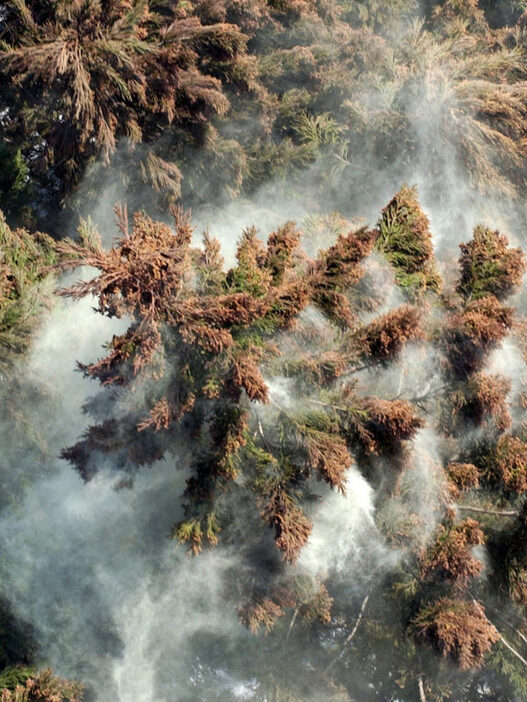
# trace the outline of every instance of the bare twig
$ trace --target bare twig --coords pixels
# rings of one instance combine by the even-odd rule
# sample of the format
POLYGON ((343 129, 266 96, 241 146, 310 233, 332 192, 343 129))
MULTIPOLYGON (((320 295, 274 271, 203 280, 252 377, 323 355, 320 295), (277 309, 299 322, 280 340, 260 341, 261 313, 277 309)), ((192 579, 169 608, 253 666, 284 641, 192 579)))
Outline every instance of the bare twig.
MULTIPOLYGON (((446 384, 430 389, 425 393, 419 396, 409 397, 406 401, 413 403, 420 403, 433 397, 444 390, 448 389, 452 384, 446 384)), ((396 399, 401 397, 401 393, 394 398, 396 399)))
POLYGON ((264 432, 260 417, 257 414, 257 420, 258 428, 254 435, 259 434, 264 444, 268 450, 271 450, 271 445, 267 439, 264 432))
POLYGON ((420 674, 418 678, 418 686, 419 692, 420 702, 427 702, 424 689, 423 676, 423 674, 420 674))
POLYGON ((288 413, 270 397, 269 398, 269 402, 277 409, 278 409, 281 413, 286 414, 288 413))
POLYGON ((347 411, 347 408, 318 400, 312 399, 308 399, 309 402, 340 411, 347 411))
POLYGON ((339 377, 342 379, 345 379, 351 376, 356 373, 360 372, 364 370, 374 370, 373 365, 374 364, 369 364, 365 363, 365 364, 348 369, 348 371, 339 377))
POLYGON ((357 619, 353 628, 351 632, 348 636, 344 642, 338 655, 329 663, 324 672, 327 673, 340 658, 342 657, 347 646, 353 639, 357 631, 361 621, 367 604, 369 599, 369 592, 365 597, 362 603, 357 619))
POLYGON ((293 628, 298 615, 299 610, 297 606, 294 611, 287 633, 285 641, 285 644, 287 644, 292 630, 293 628))
MULTIPOLYGON (((500 637, 499 641, 524 665, 527 669, 527 660, 505 639, 500 632, 500 637)), ((477 604, 477 600, 473 597, 472 598, 473 602, 477 604)), ((513 626, 509 624, 509 626, 515 630, 519 634, 513 626)), ((506 620, 503 621, 508 624, 506 620)), ((521 637, 523 640, 524 638, 522 635, 521 637)))
POLYGON ((346 165, 350 166, 352 165, 351 162, 339 155, 333 152, 332 153, 332 154, 336 159, 340 161, 346 165))
POLYGON ((485 609, 490 609, 497 618, 505 624, 527 645, 527 637, 512 624, 499 613, 494 607, 486 602, 484 601, 485 609))
POLYGON ((501 511, 467 505, 454 504, 456 508, 462 511, 467 511, 477 513, 499 516, 508 517, 515 517, 519 515, 519 511, 511 510, 501 511))
POLYGON ((526 667, 527 667, 527 660, 521 656, 521 654, 517 651, 505 640, 503 636, 502 635, 500 640, 507 649, 526 667))

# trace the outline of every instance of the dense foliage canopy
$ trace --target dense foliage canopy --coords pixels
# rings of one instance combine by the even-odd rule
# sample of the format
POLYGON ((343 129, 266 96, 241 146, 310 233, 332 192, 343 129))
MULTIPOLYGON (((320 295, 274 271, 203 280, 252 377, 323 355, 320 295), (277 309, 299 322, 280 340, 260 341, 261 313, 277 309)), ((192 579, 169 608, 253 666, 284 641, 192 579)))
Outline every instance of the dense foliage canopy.
MULTIPOLYGON (((515 702, 527 699, 527 391, 527 325, 523 279, 527 140, 527 2, 376 0, 199 0, 188 2, 85 0, 5 0, 0 3, 0 207, 0 267, 1 519, 22 524, 34 485, 58 485, 54 451, 81 476, 77 492, 95 494, 110 480, 115 501, 125 503, 137 482, 169 465, 171 473, 165 496, 172 506, 171 553, 187 550, 192 564, 216 550, 225 563, 220 576, 221 604, 237 617, 236 641, 204 629, 186 641, 195 654, 183 680, 153 682, 160 700, 185 702, 240 699, 214 680, 247 679, 245 699, 280 702, 438 701, 515 702), (99 394, 79 402, 90 426, 68 446, 52 418, 59 399, 46 374, 54 355, 36 361, 40 332, 66 304, 77 310, 85 297, 113 327, 102 356, 77 364, 84 378, 100 382, 99 394), (213 213, 216 226, 230 203, 248 202, 257 203, 245 229, 198 236, 189 207, 213 213), (257 206, 272 210, 279 194, 309 215, 260 232, 257 206), (116 206, 117 237, 85 215, 99 210, 105 186, 129 204, 116 206), (468 229, 458 211, 484 201, 506 214, 468 229), (387 202, 372 223, 351 219, 372 203, 372 188, 387 202), (435 232, 419 196, 444 214, 435 232), (414 171, 420 187, 402 184, 414 171), (75 236, 70 222, 83 214, 75 236)), ((80 702, 90 681, 84 661, 62 661, 42 647, 44 624, 8 590, 11 582, 23 596, 36 584, 20 586, 5 557, 0 604, 0 688, 3 701, 80 702)), ((73 616, 44 577, 38 606, 58 611, 65 629, 73 616)), ((94 682, 94 699, 132 701, 117 678, 104 694, 94 682)), ((121 633, 98 619, 92 625, 109 651, 121 633)), ((75 588, 78 581, 58 554, 55 580, 75 588)), ((154 553, 151 579, 166 566, 152 542, 153 527, 141 547, 154 553)), ((161 508, 145 516, 145 523, 166 523, 161 508)), ((83 523, 84 509, 76 502, 67 508, 83 523)))

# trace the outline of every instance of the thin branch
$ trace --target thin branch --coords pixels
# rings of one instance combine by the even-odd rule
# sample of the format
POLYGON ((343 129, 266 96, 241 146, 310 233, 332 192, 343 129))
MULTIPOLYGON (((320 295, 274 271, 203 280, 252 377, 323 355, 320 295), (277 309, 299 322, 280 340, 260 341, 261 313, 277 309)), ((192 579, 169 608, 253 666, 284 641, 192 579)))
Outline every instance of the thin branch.
POLYGON ((345 164, 350 166, 352 165, 351 162, 339 155, 334 152, 332 152, 332 155, 338 160, 345 164))
POLYGON ((318 400, 308 398, 308 401, 315 404, 321 405, 321 406, 345 412, 349 410, 349 408, 347 408, 318 400))
POLYGON ((514 510, 506 511, 502 511, 483 508, 475 507, 475 506, 455 504, 456 508, 462 511, 466 511, 483 514, 507 517, 515 517, 519 516, 519 512, 514 510))
POLYGON ((348 369, 348 371, 340 376, 340 379, 344 379, 364 370, 374 370, 375 368, 373 362, 369 364, 366 363, 360 366, 358 366, 348 369))
MULTIPOLYGON (((500 638, 499 640, 527 669, 527 660, 505 639, 500 632, 500 638)), ((472 598, 473 602, 477 604, 477 600, 473 597, 472 598)), ((508 625, 513 629, 512 625, 508 625)))
POLYGON ((293 628, 299 612, 298 606, 294 611, 287 633, 285 641, 285 644, 287 644, 292 630, 293 628))
POLYGON ((424 689, 423 676, 423 674, 420 674, 418 678, 418 686, 419 692, 420 702, 427 702, 424 689))
MULTIPOLYGON (((425 393, 419 396, 409 397, 411 398, 406 398, 406 402, 416 403, 420 403, 431 398, 441 392, 447 389, 453 385, 450 383, 433 388, 429 390, 425 393)), ((399 399, 403 393, 399 393, 394 399, 399 399)))
MULTIPOLYGON (((486 602, 484 601, 485 609, 490 609, 497 618, 505 624, 527 645, 527 637, 512 624, 499 613, 494 607, 486 602)), ((474 595, 473 599, 474 601, 474 595)))
POLYGON ((323 673, 327 673, 340 658, 342 657, 347 646, 353 639, 357 631, 361 621, 367 604, 369 599, 370 594, 368 593, 365 597, 362 603, 357 619, 353 628, 351 632, 346 639, 343 644, 339 653, 328 665, 325 669, 323 673))
POLYGON ((507 620, 498 613, 495 609, 491 607, 495 615, 511 629, 515 632, 518 637, 526 644, 527 644, 527 637, 523 634, 507 620))
POLYGON ((272 451, 272 446, 270 442, 267 438, 264 432, 263 426, 258 412, 256 412, 257 425, 257 429, 255 432, 255 438, 258 433, 261 438, 263 443, 268 451, 272 451))
POLYGON ((524 659, 519 652, 518 652, 505 640, 503 636, 502 635, 500 640, 507 649, 526 667, 527 667, 527 660, 524 659))
POLYGON ((279 405, 270 397, 269 398, 269 402, 282 413, 287 414, 285 410, 279 405))

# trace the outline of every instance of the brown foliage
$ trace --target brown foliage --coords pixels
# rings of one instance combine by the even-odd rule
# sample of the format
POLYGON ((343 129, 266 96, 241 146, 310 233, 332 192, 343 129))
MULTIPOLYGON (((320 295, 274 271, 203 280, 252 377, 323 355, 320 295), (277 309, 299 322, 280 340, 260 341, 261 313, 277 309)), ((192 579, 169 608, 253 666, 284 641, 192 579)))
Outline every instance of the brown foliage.
POLYGON ((345 473, 352 463, 351 457, 344 439, 337 435, 310 429, 302 431, 304 443, 307 450, 307 459, 309 467, 317 473, 332 487, 336 487, 340 492, 345 493, 345 473))
MULTIPOLYGON (((224 275, 217 245, 207 236, 200 252, 191 248, 192 231, 188 218, 179 210, 174 210, 175 229, 137 213, 130 233, 125 210, 118 213, 122 238, 107 252, 100 247, 60 242, 61 268, 66 269, 84 264, 99 268, 99 277, 72 286, 61 294, 79 297, 94 293, 98 298, 100 312, 109 316, 128 316, 133 320, 125 333, 112 339, 108 356, 83 369, 104 384, 135 385, 149 375, 151 409, 146 417, 129 416, 125 421, 112 420, 90 429, 85 438, 62 454, 75 465, 87 480, 97 468, 89 452, 121 452, 127 463, 135 456, 141 464, 145 460, 137 448, 153 443, 148 450, 158 458, 166 441, 154 435, 186 420, 198 433, 206 426, 210 440, 204 455, 196 456, 193 474, 187 482, 186 498, 193 504, 209 505, 214 498, 215 486, 237 475, 237 454, 246 441, 247 422, 243 412, 232 412, 244 394, 253 402, 268 402, 268 391, 260 365, 273 351, 271 338, 280 330, 290 328, 306 305, 322 291, 332 294, 334 288, 350 284, 358 277, 357 265, 371 248, 371 235, 364 231, 342 238, 319 260, 310 264, 297 252, 300 236, 291 222, 270 235, 267 249, 252 228, 244 232, 237 250, 238 264, 224 275), (171 368, 170 378, 156 389, 156 384, 167 368, 171 368), (133 425, 135 432, 127 441, 125 437, 133 425), (215 419, 205 421, 204 409, 215 419), (152 376, 155 358, 160 360, 152 376), (138 432, 146 434, 140 442, 138 432), (177 359, 172 366, 169 358, 177 359)), ((344 473, 351 461, 345 442, 335 430, 328 433, 313 426, 299 437, 309 467, 335 488, 344 489, 344 473)), ((263 516, 275 530, 276 542, 288 561, 294 561, 312 528, 288 492, 279 487, 268 495, 263 516)), ((176 524, 176 535, 199 551, 204 531, 201 517, 176 524)))
POLYGON ((494 486, 502 487, 509 491, 522 494, 527 491, 527 444, 521 439, 509 434, 500 437, 494 446, 487 451, 485 450, 476 462, 481 472, 482 479, 494 486))
POLYGON ((355 351, 361 359, 384 365, 398 355, 406 343, 422 338, 423 332, 420 323, 421 315, 418 309, 409 305, 405 305, 395 310, 391 311, 362 328, 352 335, 350 342, 351 352, 355 351))
POLYGON ((166 397, 164 397, 156 403, 150 412, 148 417, 142 421, 137 425, 138 431, 142 431, 151 427, 156 431, 160 431, 162 429, 166 429, 169 427, 172 420, 172 414, 170 406, 166 397))
POLYGON ((345 327, 350 326, 353 320, 353 316, 350 304, 346 297, 343 293, 360 279, 362 272, 360 264, 371 251, 378 233, 365 227, 360 230, 343 235, 339 235, 337 242, 331 247, 319 255, 310 272, 311 283, 313 290, 313 301, 327 316, 338 324, 345 327))
MULTIPOLYGON (((267 403, 268 390, 263 371, 271 353, 276 353, 275 339, 279 331, 285 351, 294 357, 285 363, 291 375, 308 374, 313 384, 328 385, 354 367, 358 354, 384 364, 396 355, 405 343, 422 337, 419 310, 407 304, 348 336, 332 326, 337 307, 326 309, 322 350, 316 337, 306 342, 299 357, 289 353, 294 344, 288 333, 305 307, 337 294, 348 305, 347 291, 361 276, 361 261, 371 251, 377 232, 365 229, 340 236, 336 244, 311 261, 299 249, 300 235, 291 222, 271 234, 266 247, 253 228, 244 232, 237 248, 237 264, 224 274, 218 244, 205 235, 202 248, 193 248, 190 221, 180 210, 174 210, 174 228, 137 214, 130 233, 125 212, 120 212, 121 237, 109 252, 95 245, 60 242, 61 268, 89 265, 99 269, 99 276, 61 292, 74 297, 96 294, 102 314, 132 319, 128 331, 112 340, 108 355, 84 370, 104 383, 114 383, 142 389, 150 406, 142 416, 133 408, 129 415, 90 428, 84 440, 63 452, 87 480, 96 469, 98 454, 117 452, 121 466, 145 463, 145 453, 157 460, 188 427, 197 441, 190 449, 193 469, 185 491, 187 518, 175 526, 174 534, 197 552, 205 541, 216 543, 219 527, 212 515, 215 495, 244 469, 244 482, 260 502, 262 519, 274 529, 276 545, 290 564, 296 560, 312 529, 300 506, 307 478, 314 473, 344 493, 345 473, 352 462, 351 451, 365 462, 388 456, 395 474, 407 464, 408 453, 404 443, 414 438, 424 423, 410 402, 356 397, 353 382, 334 388, 336 398, 329 402, 315 401, 322 410, 284 414, 280 433, 257 426, 249 428, 250 402, 267 403), (338 351, 326 351, 328 338, 342 344, 338 351)), ((489 388, 480 388, 481 402, 495 410, 489 388)), ((500 305, 495 298, 485 298, 486 305, 500 305)))
POLYGON ((453 314, 444 329, 439 345, 444 349, 447 360, 447 369, 449 373, 458 378, 462 378, 481 369, 489 352, 498 346, 512 327, 513 321, 513 312, 511 308, 505 307, 493 296, 488 295, 480 300, 469 302, 461 312, 453 314))
MULTIPOLYGON (((0 58, 0 70, 5 83, 21 96, 22 104, 29 102, 30 109, 22 109, 16 119, 15 126, 38 133, 40 148, 34 150, 36 171, 48 168, 48 158, 54 165, 54 169, 70 186, 78 181, 87 163, 100 155, 107 161, 122 137, 136 143, 149 140, 158 133, 159 124, 203 122, 215 114, 224 114, 229 106, 220 81, 208 71, 201 55, 213 53, 228 73, 245 49, 245 39, 236 26, 227 24, 203 25, 190 7, 176 6, 168 13, 151 12, 148 2, 137 1, 117 3, 104 0, 97 2, 90 0, 60 1, 46 5, 30 0, 8 3, 16 30, 4 34, 4 48, 0 58)), ((166 188, 177 194, 181 175, 177 166, 149 150, 140 165, 143 175, 157 188, 166 188)))
POLYGON ((312 525, 291 497, 281 485, 275 485, 270 491, 261 514, 262 519, 268 523, 275 531, 275 542, 277 546, 283 553, 285 560, 290 563, 295 563, 312 530, 312 525))
POLYGON ((346 295, 340 292, 333 290, 320 290, 315 293, 313 300, 321 310, 322 309, 327 316, 340 327, 347 328, 352 327, 356 317, 353 313, 351 304, 346 295))
POLYGON ((321 387, 330 385, 345 372, 348 364, 346 356, 342 352, 332 351, 328 351, 318 355, 314 354, 301 354, 292 359, 288 359, 281 365, 281 369, 286 376, 297 378, 299 383, 303 385, 313 385, 321 387))
POLYGON ((416 413, 414 408, 410 403, 400 400, 384 400, 377 398, 368 398, 362 401, 360 408, 367 415, 364 419, 355 417, 349 427, 350 431, 348 435, 352 449, 354 441, 358 443, 361 449, 367 453, 378 454, 389 454, 401 449, 401 442, 411 439, 415 436, 418 430, 424 426, 424 422, 416 413))
POLYGON ((187 300, 175 304, 173 309, 167 311, 167 320, 173 324, 182 323, 188 321, 205 324, 215 328, 230 327, 237 325, 249 325, 268 312, 271 303, 264 298, 255 298, 247 292, 235 292, 228 294, 202 298, 192 295, 187 300))
POLYGON ((461 587, 465 586, 471 578, 479 575, 483 566, 481 562, 473 557, 470 547, 484 543, 484 537, 477 521, 470 518, 458 524, 448 523, 440 526, 433 545, 429 547, 421 559, 421 573, 424 578, 432 573, 437 574, 461 587))
POLYGON ((271 274, 274 281, 278 283, 282 281, 285 272, 291 268, 293 263, 293 255, 300 243, 300 234, 296 230, 294 222, 289 221, 268 237, 267 248, 266 265, 271 274))
POLYGON ((250 355, 244 356, 238 355, 233 358, 232 371, 230 381, 235 388, 244 389, 247 395, 252 401, 264 403, 268 402, 268 389, 258 365, 259 356, 255 358, 250 355))
POLYGON ((359 265, 372 250, 377 236, 377 232, 364 227, 358 230, 350 232, 345 235, 339 235, 337 242, 325 251, 321 252, 317 261, 317 270, 322 276, 322 284, 334 286, 338 286, 342 289, 347 289, 357 281, 361 275, 359 265))
POLYGON ((508 592, 510 596, 515 602, 524 607, 527 606, 527 567, 520 567, 509 572, 508 577, 508 586, 509 584, 508 592))
POLYGON ((162 222, 155 222, 142 213, 135 213, 132 233, 129 233, 125 214, 120 217, 120 225, 123 235, 114 248, 107 251, 91 250, 67 240, 58 244, 57 249, 62 258, 58 265, 63 269, 74 268, 82 264, 99 268, 100 275, 90 281, 77 283, 60 294, 78 298, 91 294, 98 297, 98 307, 101 314, 119 317, 128 315, 141 321, 131 325, 124 335, 114 338, 112 342, 112 352, 103 360, 86 368, 86 372, 106 383, 127 382, 120 372, 121 363, 133 358, 133 375, 139 373, 151 360, 161 341, 159 326, 166 317, 167 304, 176 302, 182 290, 190 266, 188 247, 191 230, 189 220, 177 212, 175 232, 162 222))
POLYGON ((238 616, 241 623, 248 628, 250 632, 254 634, 258 633, 261 627, 264 626, 266 635, 272 630, 278 618, 286 615, 283 609, 279 604, 269 597, 265 597, 257 602, 249 602, 238 608, 238 616))
POLYGON ((422 609, 412 622, 412 629, 416 637, 426 641, 442 656, 450 658, 463 670, 481 666, 485 655, 500 638, 498 631, 486 618, 483 607, 475 601, 467 601, 444 598, 434 604, 422 609))
POLYGON ((500 433, 511 427, 511 419, 506 399, 511 387, 511 381, 507 378, 496 375, 492 376, 480 373, 474 376, 466 383, 454 392, 447 395, 441 416, 441 429, 447 434, 459 435, 471 431, 474 427, 485 426, 492 420, 496 428, 500 433))
POLYGON ((203 351, 214 354, 219 354, 228 349, 233 345, 233 340, 230 332, 226 329, 219 329, 209 326, 202 322, 182 322, 179 328, 179 332, 184 343, 191 347, 196 346, 200 347, 203 351))
POLYGON ((298 316, 308 305, 312 299, 312 291, 309 286, 309 282, 300 276, 299 278, 283 285, 270 293, 271 306, 270 311, 274 323, 278 329, 291 329, 296 323, 298 316))
POLYGON ((295 608, 295 612, 301 617, 304 622, 309 623, 317 620, 323 623, 329 623, 331 614, 332 599, 329 595, 325 586, 318 583, 305 576, 285 578, 272 587, 268 594, 258 596, 238 608, 238 616, 240 620, 252 633, 257 633, 263 625, 267 634, 273 629, 278 619, 285 615, 285 609, 295 608))
POLYGON ((448 465, 446 470, 448 477, 451 482, 451 490, 453 487, 453 494, 454 498, 460 492, 479 487, 479 471, 475 465, 466 463, 453 462, 448 465))

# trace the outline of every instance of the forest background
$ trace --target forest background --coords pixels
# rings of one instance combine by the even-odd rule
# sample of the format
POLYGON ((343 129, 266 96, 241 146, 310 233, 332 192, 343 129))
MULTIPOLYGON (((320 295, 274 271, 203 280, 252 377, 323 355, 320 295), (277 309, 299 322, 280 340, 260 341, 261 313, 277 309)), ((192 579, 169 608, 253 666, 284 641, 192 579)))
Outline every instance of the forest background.
POLYGON ((236 0, 191 2, 29 1, 0 2, 0 193, 0 294, 1 450, 0 651, 2 700, 181 702, 246 699, 264 702, 486 700, 527 700, 527 565, 525 493, 527 489, 525 259, 527 120, 527 4, 519 1, 236 0))

